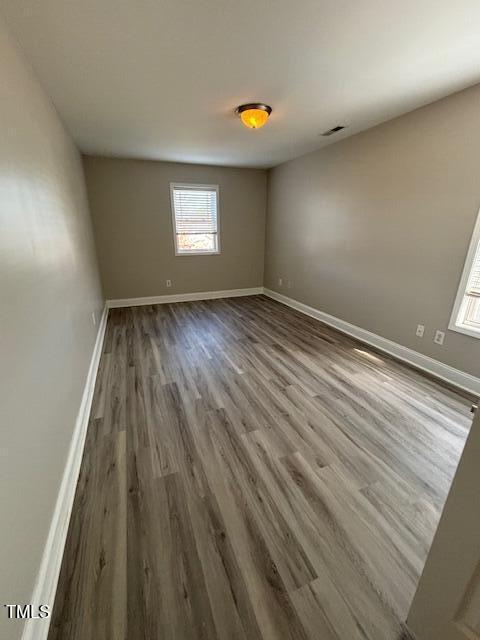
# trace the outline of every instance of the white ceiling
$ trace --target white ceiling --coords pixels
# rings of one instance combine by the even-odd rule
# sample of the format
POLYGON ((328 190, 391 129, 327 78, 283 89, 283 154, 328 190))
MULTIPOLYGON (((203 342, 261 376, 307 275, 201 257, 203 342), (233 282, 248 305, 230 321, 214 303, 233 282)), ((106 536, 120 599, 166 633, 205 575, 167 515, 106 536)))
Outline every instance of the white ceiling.
POLYGON ((89 153, 238 166, 270 167, 374 125, 480 81, 480 2, 474 0, 237 0, 0 0, 0 8, 82 151, 89 153), (247 130, 233 113, 237 104, 261 100, 273 106, 273 114, 263 130, 247 130), (348 129, 329 138, 318 137, 321 132, 338 124, 349 124, 348 129))

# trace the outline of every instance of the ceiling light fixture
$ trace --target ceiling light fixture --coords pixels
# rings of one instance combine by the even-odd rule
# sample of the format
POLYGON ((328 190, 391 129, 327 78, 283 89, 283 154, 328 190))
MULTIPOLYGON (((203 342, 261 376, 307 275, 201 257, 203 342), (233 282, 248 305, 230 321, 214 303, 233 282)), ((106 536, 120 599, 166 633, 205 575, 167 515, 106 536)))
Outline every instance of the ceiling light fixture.
POLYGON ((272 110, 270 106, 260 103, 250 103, 238 106, 235 112, 238 116, 239 115, 244 125, 249 128, 256 129, 263 127, 265 125, 272 110))

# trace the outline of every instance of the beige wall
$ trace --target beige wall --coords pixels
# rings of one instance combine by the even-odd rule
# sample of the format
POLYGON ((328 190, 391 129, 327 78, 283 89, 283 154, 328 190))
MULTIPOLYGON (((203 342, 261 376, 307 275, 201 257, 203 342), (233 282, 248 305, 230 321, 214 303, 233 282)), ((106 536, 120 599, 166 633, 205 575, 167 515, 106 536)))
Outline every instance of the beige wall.
POLYGON ((19 639, 22 624, 8 621, 3 603, 30 603, 33 589, 63 472, 97 331, 90 314, 95 311, 98 325, 103 305, 82 173, 80 157, 54 111, 0 22, 0 342, 0 477, 1 524, 0 529, 0 637, 4 640, 19 639))
POLYGON ((409 613, 407 621, 417 640, 448 640, 457 639, 473 640, 480 638, 480 464, 480 414, 478 410, 461 458, 409 613))
POLYGON ((480 376, 480 340, 447 330, 444 347, 433 343, 434 329, 446 330, 480 203, 480 86, 476 86, 321 150, 281 165, 270 172, 268 192, 265 285, 281 293, 472 374, 480 376), (417 323, 426 324, 426 335, 422 340, 415 337, 417 323), (278 287, 278 277, 284 278, 284 287, 278 287))
POLYGON ((219 290, 261 286, 263 282, 266 175, 266 171, 161 162, 85 157, 84 164, 89 198, 95 230, 102 280, 106 297, 112 299, 219 290), (210 256, 175 256, 173 238, 170 197, 170 182, 218 184, 220 188, 220 204, 221 254, 210 256), (165 279, 172 280, 172 288, 166 288, 165 279))

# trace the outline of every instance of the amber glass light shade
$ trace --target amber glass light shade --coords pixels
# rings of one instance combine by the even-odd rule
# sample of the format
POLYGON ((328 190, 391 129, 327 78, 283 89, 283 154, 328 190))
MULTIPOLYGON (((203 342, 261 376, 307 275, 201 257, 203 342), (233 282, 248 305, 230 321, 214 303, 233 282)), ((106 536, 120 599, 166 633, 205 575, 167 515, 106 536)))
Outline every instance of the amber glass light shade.
POLYGON ((267 105, 259 104, 250 104, 248 105, 243 105, 237 108, 237 113, 240 117, 244 125, 249 128, 256 129, 263 127, 267 121, 272 110, 267 105))
POLYGON ((263 127, 267 121, 269 116, 267 112, 259 109, 250 109, 241 113, 240 116, 242 121, 245 126, 251 128, 255 129, 263 127))

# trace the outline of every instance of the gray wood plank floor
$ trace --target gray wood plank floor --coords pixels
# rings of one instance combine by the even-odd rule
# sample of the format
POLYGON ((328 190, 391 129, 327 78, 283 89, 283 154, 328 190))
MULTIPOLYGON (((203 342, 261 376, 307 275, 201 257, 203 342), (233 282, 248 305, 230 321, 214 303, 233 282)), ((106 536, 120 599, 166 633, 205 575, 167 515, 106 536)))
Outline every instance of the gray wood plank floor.
POLYGON ((110 311, 85 449, 49 636, 49 640, 392 640, 409 638, 404 621, 470 425, 469 399, 319 323, 263 296, 245 298, 118 309, 110 311))

